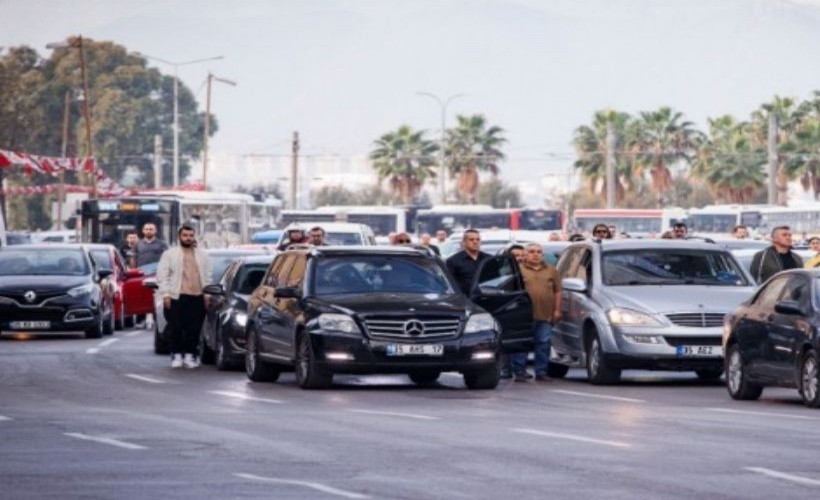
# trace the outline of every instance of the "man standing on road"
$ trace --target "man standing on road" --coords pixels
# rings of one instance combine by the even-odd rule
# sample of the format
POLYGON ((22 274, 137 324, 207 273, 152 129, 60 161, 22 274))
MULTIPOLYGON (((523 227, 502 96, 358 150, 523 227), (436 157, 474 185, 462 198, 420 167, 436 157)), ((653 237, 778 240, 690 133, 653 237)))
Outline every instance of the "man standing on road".
POLYGON ((143 225, 142 232, 144 237, 136 244, 136 263, 137 267, 159 261, 161 256, 168 248, 168 244, 163 240, 156 237, 157 229, 154 223, 149 222, 143 225))
POLYGON ((803 267, 803 262, 801 257, 791 250, 792 244, 792 233, 789 226, 779 226, 772 229, 771 236, 772 245, 769 247, 756 253, 752 260, 751 267, 752 275, 759 285, 763 283, 776 273, 785 270, 803 267))
MULTIPOLYGON (((534 363, 536 381, 549 381, 548 368, 552 331, 552 326, 560 320, 561 314, 560 304, 562 291, 559 275, 556 268, 543 262, 543 250, 538 243, 529 243, 524 250, 524 262, 520 267, 526 290, 532 301, 533 307, 533 334, 535 358, 534 363)), ((533 378, 526 370, 527 353, 515 353, 511 355, 515 382, 524 382, 533 378)))
POLYGON ((202 250, 196 248, 194 228, 184 225, 179 230, 179 246, 171 248, 162 254, 157 271, 158 292, 162 298, 164 306, 168 314, 170 329, 170 345, 172 356, 171 368, 196 368, 200 365, 196 355, 200 332, 205 316, 205 303, 203 289, 210 279, 212 272, 212 267, 208 255, 202 250))
POLYGON ((129 231, 126 236, 126 242, 120 249, 120 253, 126 264, 129 268, 133 268, 137 267, 136 262, 136 248, 139 241, 139 237, 136 231, 129 231))
POLYGON ((462 246, 464 248, 447 259, 446 266, 464 294, 469 295, 470 289, 477 270, 481 262, 490 257, 490 255, 480 251, 480 244, 481 240, 479 231, 472 229, 468 229, 463 233, 462 246))

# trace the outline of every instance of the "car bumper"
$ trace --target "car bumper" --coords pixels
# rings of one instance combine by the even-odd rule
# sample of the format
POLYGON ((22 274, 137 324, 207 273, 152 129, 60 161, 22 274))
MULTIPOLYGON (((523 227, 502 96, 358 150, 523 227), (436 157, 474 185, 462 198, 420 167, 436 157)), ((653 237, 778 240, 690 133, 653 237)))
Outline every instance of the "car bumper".
POLYGON ((606 362, 614 368, 628 369, 693 370, 698 369, 719 368, 723 365, 722 328, 718 327, 708 328, 668 328, 657 330, 644 328, 618 329, 614 332, 618 351, 605 353, 606 362))
POLYGON ((62 306, 22 307, 11 305, 0 305, 0 331, 76 331, 88 329, 100 323, 100 311, 83 305, 62 306))

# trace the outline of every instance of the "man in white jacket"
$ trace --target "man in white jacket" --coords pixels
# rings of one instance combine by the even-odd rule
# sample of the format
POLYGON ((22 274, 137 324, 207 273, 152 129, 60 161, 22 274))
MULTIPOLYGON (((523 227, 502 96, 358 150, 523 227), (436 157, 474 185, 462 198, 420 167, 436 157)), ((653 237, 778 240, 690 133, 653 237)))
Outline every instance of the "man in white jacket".
POLYGON ((184 224, 178 231, 180 244, 165 251, 160 258, 157 270, 158 293, 162 296, 170 327, 170 348, 172 356, 171 368, 197 368, 200 364, 196 356, 200 332, 205 316, 205 301, 202 289, 211 281, 212 267, 209 257, 204 251, 197 248, 194 228, 184 224))

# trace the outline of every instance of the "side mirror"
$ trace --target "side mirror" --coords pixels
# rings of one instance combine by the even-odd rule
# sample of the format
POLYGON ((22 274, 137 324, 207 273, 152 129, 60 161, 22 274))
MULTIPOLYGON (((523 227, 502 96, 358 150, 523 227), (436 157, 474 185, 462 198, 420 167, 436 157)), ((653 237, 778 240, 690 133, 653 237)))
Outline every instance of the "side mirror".
POLYGON ((113 275, 113 271, 110 269, 101 269, 97 271, 98 279, 102 280, 112 275, 113 275))
POLYGON ((587 290, 587 286, 585 281, 578 278, 566 278, 562 280, 562 287, 564 291, 568 291, 581 293, 585 293, 587 290))
POLYGON ((225 296, 225 290, 221 284, 213 284, 203 287, 203 293, 211 295, 221 296, 225 296))
POLYGON ((128 269, 125 274, 126 278, 138 278, 143 276, 146 274, 140 269, 135 269, 137 268, 133 269, 128 269))
POLYGON ((294 287, 283 287, 281 288, 276 288, 274 292, 274 298, 302 298, 302 293, 300 288, 294 287))
POLYGON ((151 289, 156 290, 158 289, 158 285, 155 278, 148 278, 143 281, 143 286, 151 289))
POLYGON ((796 315, 800 316, 804 315, 804 311, 802 309, 796 301, 786 300, 775 302, 774 308, 775 312, 780 314, 791 315, 796 315))

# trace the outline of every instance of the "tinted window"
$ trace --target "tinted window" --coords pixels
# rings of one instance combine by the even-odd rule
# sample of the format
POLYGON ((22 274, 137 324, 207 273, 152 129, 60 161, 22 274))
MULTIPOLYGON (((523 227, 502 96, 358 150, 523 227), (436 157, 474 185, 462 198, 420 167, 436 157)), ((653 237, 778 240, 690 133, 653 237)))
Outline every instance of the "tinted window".
POLYGON ((301 285, 303 281, 305 272, 307 257, 303 254, 296 255, 284 286, 291 287, 297 287, 301 285))
POLYGON ((113 270, 114 268, 112 261, 110 252, 107 250, 92 250, 91 254, 96 264, 99 269, 113 270))
POLYGON ((787 277, 781 277, 773 280, 764 288, 758 293, 753 302, 755 306, 765 309, 769 309, 773 310, 775 303, 779 298, 787 281, 787 277))
POLYGON ((744 286, 749 284, 736 263, 728 253, 680 249, 637 249, 633 250, 611 251, 603 253, 602 268, 604 283, 612 286, 666 284, 677 285, 699 285, 744 286))
POLYGON ((364 243, 362 240, 361 234, 357 233, 341 232, 326 232, 325 237, 325 242, 330 245, 337 245, 348 246, 361 245, 364 243))
POLYGON ((512 292, 520 289, 514 263, 512 257, 500 256, 491 259, 485 262, 478 278, 478 286, 484 289, 493 289, 506 292, 512 292))
POLYGON ((810 288, 808 279, 802 276, 791 276, 785 286, 779 300, 787 300, 797 302, 802 307, 806 307, 809 305, 810 295, 810 288))
POLYGON ((356 256, 355 255, 323 258, 317 262, 314 275, 315 289, 316 296, 347 293, 376 293, 380 292, 426 294, 450 294, 455 293, 441 266, 431 259, 419 257, 370 256, 366 255, 356 256))
POLYGON ((265 274, 267 267, 263 264, 250 264, 239 267, 235 275, 233 281, 233 288, 236 293, 249 294, 259 286, 265 274))
POLYGON ((21 251, 11 249, 0 252, 0 275, 8 276, 13 275, 62 275, 73 276, 86 275, 90 273, 86 258, 81 250, 64 249, 28 249, 21 251))

